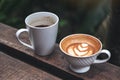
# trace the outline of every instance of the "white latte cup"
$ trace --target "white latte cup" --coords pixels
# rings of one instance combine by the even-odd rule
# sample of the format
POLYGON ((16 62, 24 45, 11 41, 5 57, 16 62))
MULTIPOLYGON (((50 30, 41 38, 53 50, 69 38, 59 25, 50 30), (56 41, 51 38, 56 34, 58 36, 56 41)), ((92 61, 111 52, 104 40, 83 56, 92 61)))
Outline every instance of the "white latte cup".
POLYGON ((55 43, 56 43, 56 39, 58 30, 58 25, 59 19, 57 15, 53 13, 49 12, 35 12, 37 13, 33 13, 27 16, 25 20, 26 28, 19 29, 16 33, 16 36, 19 42, 25 46, 26 46, 34 50, 35 53, 39 55, 44 56, 48 55, 53 51, 55 43), (31 44, 28 44, 24 42, 20 39, 20 35, 22 32, 26 32, 28 33, 31 44))
POLYGON ((110 59, 111 55, 111 53, 106 49, 102 49, 102 45, 101 41, 97 38, 91 35, 87 34, 72 34, 67 36, 61 40, 59 45, 60 49, 64 55, 64 56, 69 63, 70 64, 69 66, 71 70, 77 73, 83 73, 87 72, 90 68, 90 65, 93 64, 98 63, 102 63, 106 62, 110 59), (99 60, 97 57, 101 54, 103 53, 108 55, 109 56, 105 59, 99 60))

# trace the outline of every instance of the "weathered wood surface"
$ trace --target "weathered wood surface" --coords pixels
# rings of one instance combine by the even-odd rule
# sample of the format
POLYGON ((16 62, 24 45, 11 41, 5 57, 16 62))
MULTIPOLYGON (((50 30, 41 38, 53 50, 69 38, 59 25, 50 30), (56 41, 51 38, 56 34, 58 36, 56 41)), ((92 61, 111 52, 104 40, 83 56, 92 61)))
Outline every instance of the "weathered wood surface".
POLYGON ((21 61, 12 57, 11 57, 0 51, 0 80, 63 80, 61 79, 60 79, 50 74, 48 74, 48 73, 41 70, 32 66, 21 61))
MULTIPOLYGON (((26 47, 19 43, 17 39, 16 38, 15 34, 17 30, 17 29, 10 27, 1 23, 0 26, 0 43, 6 45, 7 47, 3 46, 2 50, 5 51, 5 50, 12 53, 13 51, 13 54, 18 56, 23 55, 25 55, 21 57, 23 57, 27 55, 27 57, 31 57, 30 59, 34 60, 35 62, 34 66, 35 65, 37 65, 37 67, 44 65, 44 66, 46 65, 45 70, 49 71, 55 75, 69 80, 73 78, 78 79, 80 80, 81 78, 85 80, 120 80, 120 67, 118 67, 109 63, 98 64, 94 64, 92 65, 90 70, 88 72, 81 74, 77 74, 73 72, 69 69, 68 64, 65 59, 61 53, 57 44, 56 43, 56 47, 54 51, 51 55, 44 57, 39 56, 34 53, 33 50, 30 49, 26 47), (10 48, 7 48, 8 46, 10 48), (41 65, 38 64, 43 64, 41 65), (14 52, 15 51, 17 52, 14 52), (18 52, 20 53, 17 53, 18 52)), ((23 35, 21 35, 22 40, 26 42, 29 42, 28 38, 26 33, 23 33, 23 35)), ((11 53, 10 55, 12 55, 11 53)))

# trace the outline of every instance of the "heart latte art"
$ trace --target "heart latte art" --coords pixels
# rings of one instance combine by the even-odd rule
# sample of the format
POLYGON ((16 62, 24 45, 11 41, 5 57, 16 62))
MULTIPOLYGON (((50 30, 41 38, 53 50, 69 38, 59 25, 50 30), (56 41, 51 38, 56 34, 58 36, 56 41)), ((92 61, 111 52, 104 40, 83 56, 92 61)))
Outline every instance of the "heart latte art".
POLYGON ((94 52, 94 48, 90 45, 86 43, 77 43, 69 45, 67 49, 67 53, 72 56, 79 56, 83 57, 84 55, 84 57, 92 55, 94 52))

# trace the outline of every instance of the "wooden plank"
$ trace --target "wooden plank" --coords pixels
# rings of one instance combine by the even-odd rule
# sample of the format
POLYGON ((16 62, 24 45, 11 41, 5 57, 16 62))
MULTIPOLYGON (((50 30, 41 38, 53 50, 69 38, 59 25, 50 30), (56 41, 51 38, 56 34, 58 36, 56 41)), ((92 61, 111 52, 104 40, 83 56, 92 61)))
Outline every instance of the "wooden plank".
POLYGON ((61 80, 61 79, 56 77, 52 75, 47 73, 48 72, 44 72, 43 70, 38 69, 34 67, 19 60, 9 56, 4 53, 0 51, 0 80, 61 80))
MULTIPOLYGON (((9 49, 11 48, 19 52, 22 52, 18 54, 22 55, 20 54, 25 54, 37 60, 38 60, 38 64, 40 61, 40 63, 42 62, 46 64, 50 67, 51 65, 51 69, 46 69, 49 70, 55 70, 60 74, 55 74, 58 76, 64 78, 62 77, 67 77, 64 79, 66 79, 71 76, 74 77, 78 78, 76 79, 82 79, 80 78, 87 80, 119 80, 120 78, 120 67, 118 67, 109 63, 97 64, 92 65, 90 71, 86 72, 88 73, 81 74, 77 74, 73 72, 69 69, 68 64, 65 59, 61 53, 61 50, 60 52, 59 48, 57 44, 56 47, 54 51, 51 55, 44 57, 39 56, 34 53, 33 50, 30 49, 26 47, 19 43, 15 36, 15 34, 17 30, 17 29, 11 27, 3 24, 1 22, 0 27, 0 43, 5 45, 9 47, 9 49)), ((28 42, 28 38, 26 33, 25 33, 20 37, 24 40, 22 41, 28 42)))

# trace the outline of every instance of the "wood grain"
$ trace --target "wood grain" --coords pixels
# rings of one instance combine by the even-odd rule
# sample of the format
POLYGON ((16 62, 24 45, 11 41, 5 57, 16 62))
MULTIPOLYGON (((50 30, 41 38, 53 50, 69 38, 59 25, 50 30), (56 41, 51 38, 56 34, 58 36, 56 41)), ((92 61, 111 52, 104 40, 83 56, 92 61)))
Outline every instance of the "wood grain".
POLYGON ((61 80, 61 79, 54 76, 42 70, 36 68, 17 59, 11 57, 2 52, 0 52, 0 80, 61 80))
MULTIPOLYGON (((21 44, 20 44, 16 38, 15 34, 17 30, 17 29, 11 27, 1 23, 0 26, 0 43, 4 45, 0 45, 2 46, 2 49, 3 51, 12 52, 10 53, 18 56, 23 55, 22 58, 25 59, 25 56, 31 58, 29 59, 34 60, 34 63, 31 65, 34 65, 41 66, 41 67, 38 68, 41 68, 42 66, 40 65, 39 64, 39 63, 44 65, 44 66, 47 65, 45 70, 55 75, 65 79, 68 80, 72 79, 73 78, 80 80, 80 79, 89 80, 119 80, 120 78, 120 67, 118 67, 109 63, 98 64, 94 64, 92 65, 90 70, 87 72, 83 74, 77 74, 73 72, 69 69, 69 65, 67 61, 65 59, 63 55, 59 49, 58 44, 56 44, 55 49, 51 55, 45 57, 39 56, 38 55, 34 53, 34 51, 26 47, 21 44)), ((22 40, 29 43, 28 36, 26 33, 23 33, 23 35, 21 35, 22 40)), ((29 60, 28 63, 30 63, 29 60)))

